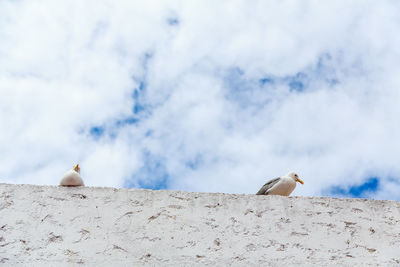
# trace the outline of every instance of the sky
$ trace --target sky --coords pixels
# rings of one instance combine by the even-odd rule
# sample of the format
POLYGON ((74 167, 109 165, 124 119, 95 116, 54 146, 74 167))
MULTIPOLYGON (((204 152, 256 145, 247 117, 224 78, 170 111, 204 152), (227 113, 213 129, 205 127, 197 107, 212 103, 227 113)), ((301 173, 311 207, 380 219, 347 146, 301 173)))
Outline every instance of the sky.
POLYGON ((0 182, 51 185, 57 185, 64 173, 77 163, 81 165, 81 174, 87 186, 102 186, 248 194, 255 193, 268 180, 295 170, 306 184, 298 186, 292 195, 347 197, 400 200, 400 168, 398 152, 400 148, 400 2, 391 0, 335 1, 289 0, 248 1, 129 1, 95 0, 83 1, 51 0, 29 1, 1 0, 0 8, 0 182))

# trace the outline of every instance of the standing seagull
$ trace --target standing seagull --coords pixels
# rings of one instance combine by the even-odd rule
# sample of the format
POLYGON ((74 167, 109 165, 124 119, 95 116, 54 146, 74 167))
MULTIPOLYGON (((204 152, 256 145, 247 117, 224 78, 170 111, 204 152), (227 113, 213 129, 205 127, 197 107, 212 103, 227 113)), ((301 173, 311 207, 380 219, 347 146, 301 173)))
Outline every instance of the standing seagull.
POLYGON ((60 186, 84 186, 83 180, 82 179, 80 175, 80 171, 79 164, 76 164, 73 169, 67 172, 63 177, 60 183, 60 186))
POLYGON ((296 186, 296 182, 298 182, 302 184, 304 184, 305 183, 301 180, 300 180, 297 174, 293 172, 290 172, 284 176, 273 179, 266 183, 256 194, 257 195, 274 195, 289 196, 295 188, 296 186))

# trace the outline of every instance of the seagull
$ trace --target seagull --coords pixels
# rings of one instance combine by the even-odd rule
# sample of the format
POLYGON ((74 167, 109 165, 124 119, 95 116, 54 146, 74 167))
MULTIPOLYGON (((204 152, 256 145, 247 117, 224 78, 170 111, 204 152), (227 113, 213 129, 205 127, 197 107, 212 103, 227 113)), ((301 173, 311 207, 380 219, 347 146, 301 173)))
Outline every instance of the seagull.
POLYGON ((297 174, 293 172, 290 172, 284 176, 273 179, 267 182, 256 194, 257 195, 274 195, 289 196, 295 188, 296 186, 296 182, 298 182, 302 184, 304 184, 304 183, 300 178, 299 180, 298 174, 297 174))
POLYGON ((79 164, 76 164, 73 168, 64 175, 60 183, 60 186, 84 186, 84 184, 82 179, 80 175, 80 171, 79 164))

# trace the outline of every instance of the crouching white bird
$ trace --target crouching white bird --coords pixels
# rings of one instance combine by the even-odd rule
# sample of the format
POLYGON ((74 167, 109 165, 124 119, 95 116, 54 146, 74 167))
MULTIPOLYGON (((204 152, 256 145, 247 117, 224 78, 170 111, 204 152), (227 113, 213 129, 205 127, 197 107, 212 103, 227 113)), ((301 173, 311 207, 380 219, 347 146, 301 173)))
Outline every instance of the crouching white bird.
POLYGON ((80 171, 79 164, 76 164, 70 171, 66 172, 62 179, 60 183, 60 186, 84 186, 83 180, 82 179, 80 175, 80 171))
POLYGON ((304 184, 304 183, 300 178, 299 180, 298 174, 294 173, 295 172, 291 172, 283 176, 270 180, 255 194, 258 195, 274 195, 289 196, 295 188, 296 186, 296 182, 298 182, 302 184, 304 184))

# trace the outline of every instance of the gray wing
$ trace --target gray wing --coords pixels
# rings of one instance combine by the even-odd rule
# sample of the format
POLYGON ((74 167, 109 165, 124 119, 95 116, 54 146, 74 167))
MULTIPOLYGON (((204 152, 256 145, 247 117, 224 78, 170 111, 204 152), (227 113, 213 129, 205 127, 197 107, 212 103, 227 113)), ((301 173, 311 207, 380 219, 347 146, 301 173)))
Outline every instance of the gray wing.
POLYGON ((267 182, 256 194, 257 195, 268 195, 267 191, 275 185, 281 178, 279 177, 274 179, 273 179, 267 182))

